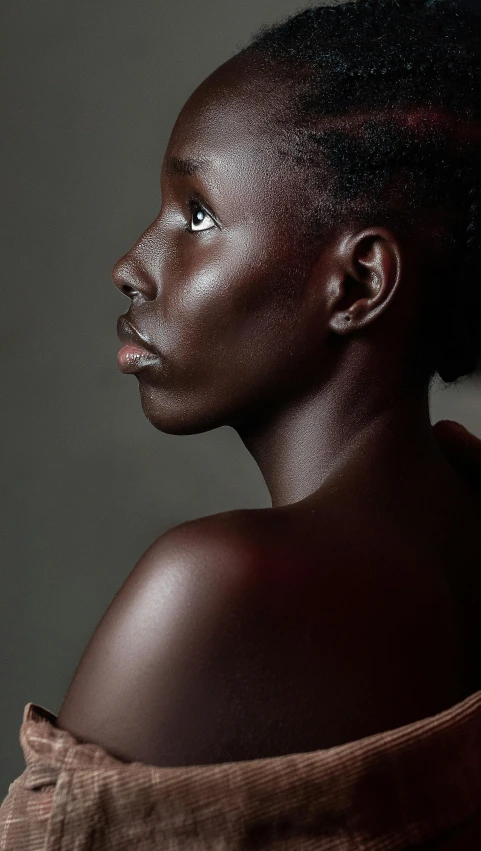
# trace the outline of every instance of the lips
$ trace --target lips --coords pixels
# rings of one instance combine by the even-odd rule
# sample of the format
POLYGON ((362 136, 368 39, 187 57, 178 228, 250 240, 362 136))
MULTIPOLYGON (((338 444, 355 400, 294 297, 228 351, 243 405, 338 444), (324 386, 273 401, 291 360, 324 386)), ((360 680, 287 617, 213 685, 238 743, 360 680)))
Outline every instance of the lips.
POLYGON ((123 316, 118 318, 117 327, 117 335, 120 341, 125 344, 119 352, 117 357, 119 368, 123 373, 128 374, 137 372, 159 361, 160 354, 149 341, 145 339, 135 327, 123 316))

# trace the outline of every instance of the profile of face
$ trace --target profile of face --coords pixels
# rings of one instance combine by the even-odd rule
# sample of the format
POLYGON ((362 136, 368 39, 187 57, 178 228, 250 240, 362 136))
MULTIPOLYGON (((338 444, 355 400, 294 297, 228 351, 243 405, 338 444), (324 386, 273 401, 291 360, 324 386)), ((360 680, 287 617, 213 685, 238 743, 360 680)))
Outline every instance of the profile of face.
POLYGON ((118 322, 118 335, 125 346, 119 354, 120 370, 136 374, 143 411, 152 424, 166 433, 187 434, 258 419, 320 380, 326 336, 323 289, 312 285, 310 272, 318 257, 313 241, 306 238, 306 208, 311 202, 296 170, 285 164, 280 156, 272 114, 280 104, 282 87, 265 72, 259 73, 246 57, 235 57, 215 71, 189 98, 175 123, 162 164, 161 177, 162 206, 158 216, 127 254, 113 268, 115 286, 131 299, 130 309, 118 322))

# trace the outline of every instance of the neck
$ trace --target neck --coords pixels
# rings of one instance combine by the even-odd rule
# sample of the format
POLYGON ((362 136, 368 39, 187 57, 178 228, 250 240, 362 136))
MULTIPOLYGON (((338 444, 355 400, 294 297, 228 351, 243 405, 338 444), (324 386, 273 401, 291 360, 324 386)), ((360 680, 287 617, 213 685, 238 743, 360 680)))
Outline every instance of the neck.
POLYGON ((274 508, 299 502, 321 490, 331 478, 341 471, 356 480, 356 488, 364 481, 364 473, 369 477, 369 485, 397 474, 406 478, 412 469, 417 476, 430 465, 439 465, 441 454, 430 423, 428 385, 415 389, 402 389, 391 382, 366 379, 362 382, 341 382, 319 389, 283 408, 260 416, 257 421, 236 428, 244 444, 259 466, 268 488, 274 508))

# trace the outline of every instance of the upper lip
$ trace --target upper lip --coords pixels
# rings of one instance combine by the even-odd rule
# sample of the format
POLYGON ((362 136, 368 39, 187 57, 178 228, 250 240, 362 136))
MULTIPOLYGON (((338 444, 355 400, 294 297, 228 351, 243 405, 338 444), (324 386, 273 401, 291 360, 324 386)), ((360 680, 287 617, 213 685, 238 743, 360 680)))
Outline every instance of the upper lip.
POLYGON ((159 354, 158 351, 138 330, 125 316, 120 316, 117 321, 117 335, 119 340, 125 345, 135 345, 145 349, 157 355, 159 354))

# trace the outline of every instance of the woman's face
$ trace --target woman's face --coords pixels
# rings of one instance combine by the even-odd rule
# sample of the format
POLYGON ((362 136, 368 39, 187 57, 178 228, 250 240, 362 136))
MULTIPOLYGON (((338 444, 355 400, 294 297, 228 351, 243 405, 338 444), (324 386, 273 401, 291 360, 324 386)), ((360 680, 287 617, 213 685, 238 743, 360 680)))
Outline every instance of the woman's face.
POLYGON ((153 351, 150 358, 128 347, 120 356, 120 369, 137 374, 144 413, 157 428, 168 433, 198 433, 218 426, 258 420, 299 393, 302 378, 315 382, 324 336, 322 290, 309 284, 314 255, 312 241, 305 238, 305 207, 309 204, 298 173, 277 152, 273 111, 279 107, 284 85, 252 70, 251 61, 237 57, 222 66, 197 89, 181 111, 168 144, 161 170, 162 206, 157 218, 113 270, 115 285, 132 299, 128 313, 119 320, 119 335, 123 343, 140 346, 127 322, 137 330, 153 351))

